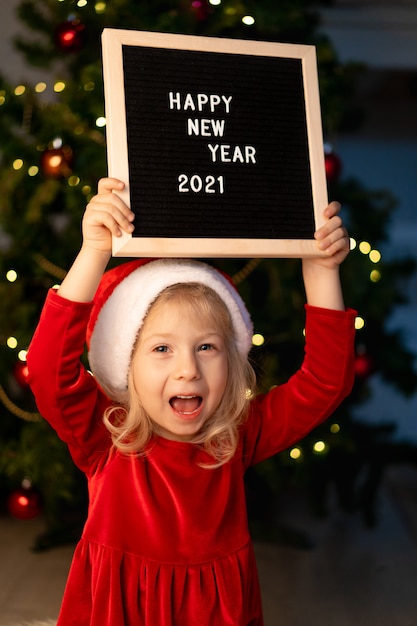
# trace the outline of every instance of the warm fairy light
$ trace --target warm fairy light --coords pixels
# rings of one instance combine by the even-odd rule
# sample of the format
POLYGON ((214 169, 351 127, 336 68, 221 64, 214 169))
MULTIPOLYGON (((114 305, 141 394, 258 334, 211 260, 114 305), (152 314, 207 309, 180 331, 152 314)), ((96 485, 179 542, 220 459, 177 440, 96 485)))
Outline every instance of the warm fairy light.
POLYGON ((251 26, 254 25, 255 21, 255 19, 251 16, 247 15, 242 18, 242 22, 247 26, 251 26))
POLYGON ((96 2, 95 6, 95 10, 97 14, 100 14, 105 12, 106 8, 106 2, 96 2))
POLYGON ((95 87, 95 83, 92 81, 88 81, 88 82, 84 84, 84 91, 89 92, 93 91, 95 87))
POLYGON ((26 90, 26 87, 23 85, 19 85, 15 88, 14 92, 16 96, 20 96, 24 94, 26 90))
POLYGON ((78 7, 82 8, 86 6, 87 6, 88 3, 87 0, 78 0, 77 5, 78 7))
POLYGON ((357 244, 356 240, 352 237, 350 237, 350 249, 351 251, 355 249, 357 245, 357 244))
POLYGON ((0 106, 2 105, 6 102, 5 93, 4 91, 0 91, 0 106))
POLYGON ((48 85, 44 82, 40 82, 36 84, 34 89, 36 93, 42 93, 46 90, 47 86, 48 85))
POLYGON ((379 280, 381 279, 381 273, 377 270, 373 270, 370 274, 370 281, 375 283, 380 281, 379 280))
POLYGON ((11 349, 15 349, 17 347, 18 343, 17 339, 14 337, 12 336, 8 338, 6 342, 7 346, 11 349))
POLYGON ((18 354, 18 359, 23 362, 26 362, 27 356, 27 350, 20 350, 18 354))
POLYGON ((81 190, 83 194, 87 196, 91 193, 92 189, 90 185, 84 185, 81 190))
POLYGON ((106 118, 102 116, 96 119, 96 126, 100 128, 105 126, 106 124, 106 118))
POLYGON ((364 327, 365 323, 364 319, 362 317, 358 316, 355 319, 355 329, 358 330, 362 329, 364 327))
POLYGON ((213 5, 214 6, 219 6, 221 4, 221 0, 209 0, 209 4, 213 5))
POLYGON ((54 85, 54 90, 56 93, 60 93, 65 90, 66 86, 65 82, 61 81, 57 81, 54 85))
POLYGON ((265 340, 264 336, 258 333, 256 334, 254 334, 252 338, 252 343, 253 345, 258 347, 264 344, 265 340))
POLYGON ((332 434, 336 434, 340 432, 340 425, 336 423, 332 423, 330 427, 330 431, 332 434))
POLYGON ((371 250, 371 245, 368 243, 370 242, 362 241, 359 245, 359 249, 362 254, 367 255, 369 254, 371 250))
POLYGON ((28 170, 28 175, 31 177, 35 176, 38 174, 39 170, 40 169, 36 166, 30 166, 28 170))
POLYGON ((74 175, 75 176, 70 176, 68 179, 68 184, 70 187, 74 187, 80 184, 80 179, 79 177, 74 175))
POLYGON ((370 260, 374 263, 378 263, 381 259, 381 254, 378 250, 374 249, 370 251, 369 256, 370 260))
POLYGON ((313 447, 313 451, 317 453, 323 453, 326 449, 327 446, 326 446, 325 442, 320 440, 315 443, 313 447))
POLYGON ((301 449, 298 447, 294 447, 296 448, 292 448, 289 453, 290 457, 295 460, 299 459, 301 457, 302 453, 301 449))
POLYGON ((12 269, 13 270, 9 270, 6 274, 6 279, 10 282, 12 283, 16 281, 18 277, 18 275, 16 271, 12 269))
POLYGON ((13 169, 18 170, 20 170, 23 166, 23 160, 21 159, 16 159, 13 163, 12 165, 13 169))

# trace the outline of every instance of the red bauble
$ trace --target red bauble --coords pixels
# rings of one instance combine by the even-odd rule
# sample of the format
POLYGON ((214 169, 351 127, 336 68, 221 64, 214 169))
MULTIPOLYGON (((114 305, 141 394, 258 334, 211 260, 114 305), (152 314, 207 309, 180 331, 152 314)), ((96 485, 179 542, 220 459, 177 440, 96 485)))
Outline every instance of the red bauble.
POLYGON ((72 149, 68 146, 62 146, 58 148, 48 148, 42 153, 40 161, 40 167, 43 174, 48 177, 55 178, 68 177, 72 171, 73 155, 72 149))
POLYGON ((368 378, 371 374, 373 369, 373 365, 372 360, 369 355, 365 352, 360 352, 355 356, 354 367, 354 371, 357 378, 364 379, 368 378))
POLYGON ((325 153, 325 167, 326 177, 329 184, 333 184, 337 182, 341 173, 342 169, 342 162, 340 158, 332 151, 325 153))
POLYGON ((17 382, 22 388, 26 388, 28 385, 28 368, 26 362, 18 361, 14 367, 14 375, 17 382))
POLYGON ((64 52, 76 52, 83 46, 83 34, 85 27, 78 19, 72 19, 72 20, 59 24, 55 30, 55 43, 60 50, 64 52))
POLYGON ((195 15, 197 20, 202 21, 206 20, 209 16, 210 10, 209 4, 208 4, 207 0, 192 0, 191 5, 193 11, 195 15))
POLYGON ((7 504, 8 510, 10 514, 17 519, 24 520, 32 519, 40 515, 42 511, 41 497, 38 491, 31 486, 23 486, 18 489, 14 490, 9 496, 7 504))

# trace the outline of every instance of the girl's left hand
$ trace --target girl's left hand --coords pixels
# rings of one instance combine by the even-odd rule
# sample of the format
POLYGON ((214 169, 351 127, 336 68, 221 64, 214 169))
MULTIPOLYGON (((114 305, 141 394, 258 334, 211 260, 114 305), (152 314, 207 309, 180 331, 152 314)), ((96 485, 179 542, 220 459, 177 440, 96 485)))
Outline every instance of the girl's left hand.
POLYGON ((345 259, 349 253, 350 249, 350 240, 346 229, 340 216, 341 206, 338 202, 332 201, 326 208, 323 213, 324 217, 327 218, 326 223, 316 231, 314 236, 318 246, 321 251, 325 252, 326 256, 317 257, 311 260, 316 264, 331 269, 338 267, 345 259))

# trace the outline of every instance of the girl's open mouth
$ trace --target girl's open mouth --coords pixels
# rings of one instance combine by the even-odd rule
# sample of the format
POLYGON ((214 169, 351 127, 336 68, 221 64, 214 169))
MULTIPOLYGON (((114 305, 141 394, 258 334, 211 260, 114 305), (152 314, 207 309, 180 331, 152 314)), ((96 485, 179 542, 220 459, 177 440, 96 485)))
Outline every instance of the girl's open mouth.
POLYGON ((187 395, 182 395, 176 396, 170 399, 169 403, 176 413, 186 416, 194 416, 198 412, 202 405, 203 400, 201 396, 187 395))

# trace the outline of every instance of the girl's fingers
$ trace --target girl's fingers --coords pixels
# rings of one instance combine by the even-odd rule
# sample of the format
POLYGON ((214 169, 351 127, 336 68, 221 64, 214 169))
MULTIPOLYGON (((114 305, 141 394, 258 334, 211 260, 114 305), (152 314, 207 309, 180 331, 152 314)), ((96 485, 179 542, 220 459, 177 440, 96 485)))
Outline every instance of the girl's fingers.
POLYGON ((120 229, 121 229, 129 233, 133 232, 134 228, 132 222, 134 219, 134 213, 124 205, 120 207, 113 203, 97 202, 92 201, 87 205, 86 214, 86 219, 96 226, 102 225, 106 227, 114 234, 121 234, 120 229))
POLYGON ((103 178, 99 180, 98 187, 98 192, 99 194, 103 193, 107 191, 113 191, 111 190, 119 191, 123 190, 125 185, 121 180, 110 177, 106 177, 108 178, 103 178))
POLYGON ((330 218, 334 216, 339 214, 341 210, 341 205, 340 203, 336 201, 332 201, 326 208, 324 211, 324 216, 328 218, 330 218))

